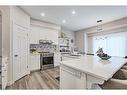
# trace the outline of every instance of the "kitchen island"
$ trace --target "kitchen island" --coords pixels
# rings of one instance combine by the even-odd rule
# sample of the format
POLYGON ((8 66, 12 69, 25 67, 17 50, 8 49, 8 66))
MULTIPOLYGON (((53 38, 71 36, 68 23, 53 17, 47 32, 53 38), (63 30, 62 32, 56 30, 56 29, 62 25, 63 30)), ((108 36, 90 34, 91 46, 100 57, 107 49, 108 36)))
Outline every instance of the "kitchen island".
POLYGON ((105 80, 106 81, 109 80, 127 61, 127 59, 125 59, 121 57, 113 57, 108 60, 101 60, 98 56, 86 55, 85 55, 78 58, 74 58, 69 60, 61 61, 60 68, 60 89, 94 89, 94 84, 103 84, 105 80))

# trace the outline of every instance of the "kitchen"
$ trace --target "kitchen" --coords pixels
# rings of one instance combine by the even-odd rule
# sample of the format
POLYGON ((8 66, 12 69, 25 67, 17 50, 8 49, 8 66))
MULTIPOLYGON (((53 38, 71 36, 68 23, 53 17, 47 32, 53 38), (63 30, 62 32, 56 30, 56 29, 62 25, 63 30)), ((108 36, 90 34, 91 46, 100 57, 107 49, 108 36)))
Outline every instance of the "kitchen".
MULTIPOLYGON (((112 7, 110 6, 105 7, 93 6, 84 6, 80 7, 76 6, 71 7, 66 7, 40 6, 14 6, 2 7, 1 5, 0 9, 5 12, 1 15, 3 16, 2 25, 4 32, 1 33, 6 40, 7 41, 3 40, 2 53, 2 57, 4 57, 4 60, 2 60, 2 65, 5 69, 6 73, 3 74, 2 78, 2 89, 105 89, 105 82, 110 81, 114 75, 116 73, 120 70, 123 70, 122 73, 125 72, 127 59, 125 58, 126 54, 127 40, 127 16, 126 12, 120 12, 123 11, 127 11, 127 7, 125 6, 121 7, 117 6, 112 7), (101 60, 103 54, 111 58, 107 60, 101 60), (101 52, 102 54, 101 56, 97 56, 97 52, 99 48, 102 48, 101 52), (87 10, 91 11, 86 15, 87 10), (91 15, 94 15, 91 20, 91 15), (9 27, 8 30, 4 27, 9 27), (99 8, 100 12, 97 12, 99 8)), ((116 89, 127 89, 127 84, 121 88, 117 85, 116 89)), ((107 89, 111 89, 107 87, 107 89)))

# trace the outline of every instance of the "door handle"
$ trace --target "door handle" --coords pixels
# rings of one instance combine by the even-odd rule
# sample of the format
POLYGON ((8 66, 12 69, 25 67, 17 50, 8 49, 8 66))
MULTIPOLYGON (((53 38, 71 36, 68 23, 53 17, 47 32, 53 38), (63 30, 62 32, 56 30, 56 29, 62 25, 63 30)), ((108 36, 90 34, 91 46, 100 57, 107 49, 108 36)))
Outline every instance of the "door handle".
POLYGON ((18 57, 18 55, 14 55, 14 57, 18 57))

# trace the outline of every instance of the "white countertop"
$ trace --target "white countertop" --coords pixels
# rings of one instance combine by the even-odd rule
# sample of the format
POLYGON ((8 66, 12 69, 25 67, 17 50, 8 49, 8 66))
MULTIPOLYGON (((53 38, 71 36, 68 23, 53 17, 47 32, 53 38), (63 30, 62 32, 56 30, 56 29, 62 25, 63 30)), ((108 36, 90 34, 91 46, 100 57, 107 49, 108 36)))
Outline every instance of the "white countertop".
POLYGON ((34 55, 40 55, 40 53, 36 52, 32 53, 29 54, 31 55, 33 56, 34 55))
POLYGON ((113 57, 108 60, 101 60, 98 56, 84 55, 86 56, 81 56, 81 57, 68 60, 62 61, 61 60, 61 65, 63 65, 79 70, 95 77, 102 78, 100 79, 106 80, 110 79, 125 63, 126 61, 127 63, 127 59, 120 57, 113 57))
POLYGON ((82 56, 62 56, 62 61, 71 60, 76 59, 80 59, 78 58, 82 56))

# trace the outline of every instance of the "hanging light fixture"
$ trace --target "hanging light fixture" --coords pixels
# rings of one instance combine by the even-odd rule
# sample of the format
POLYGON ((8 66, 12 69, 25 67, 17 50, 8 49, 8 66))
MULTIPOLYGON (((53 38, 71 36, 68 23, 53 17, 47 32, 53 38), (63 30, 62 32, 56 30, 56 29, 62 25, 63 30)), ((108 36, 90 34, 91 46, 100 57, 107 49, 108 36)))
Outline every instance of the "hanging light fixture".
MULTIPOLYGON (((104 20, 97 20, 97 34, 103 33, 102 32, 103 29, 102 28, 102 21, 104 20)), ((98 40, 97 37, 96 39, 98 40)), ((102 39, 101 37, 100 39, 102 39)))
POLYGON ((97 32, 102 32, 102 20, 98 20, 97 23, 97 32))

